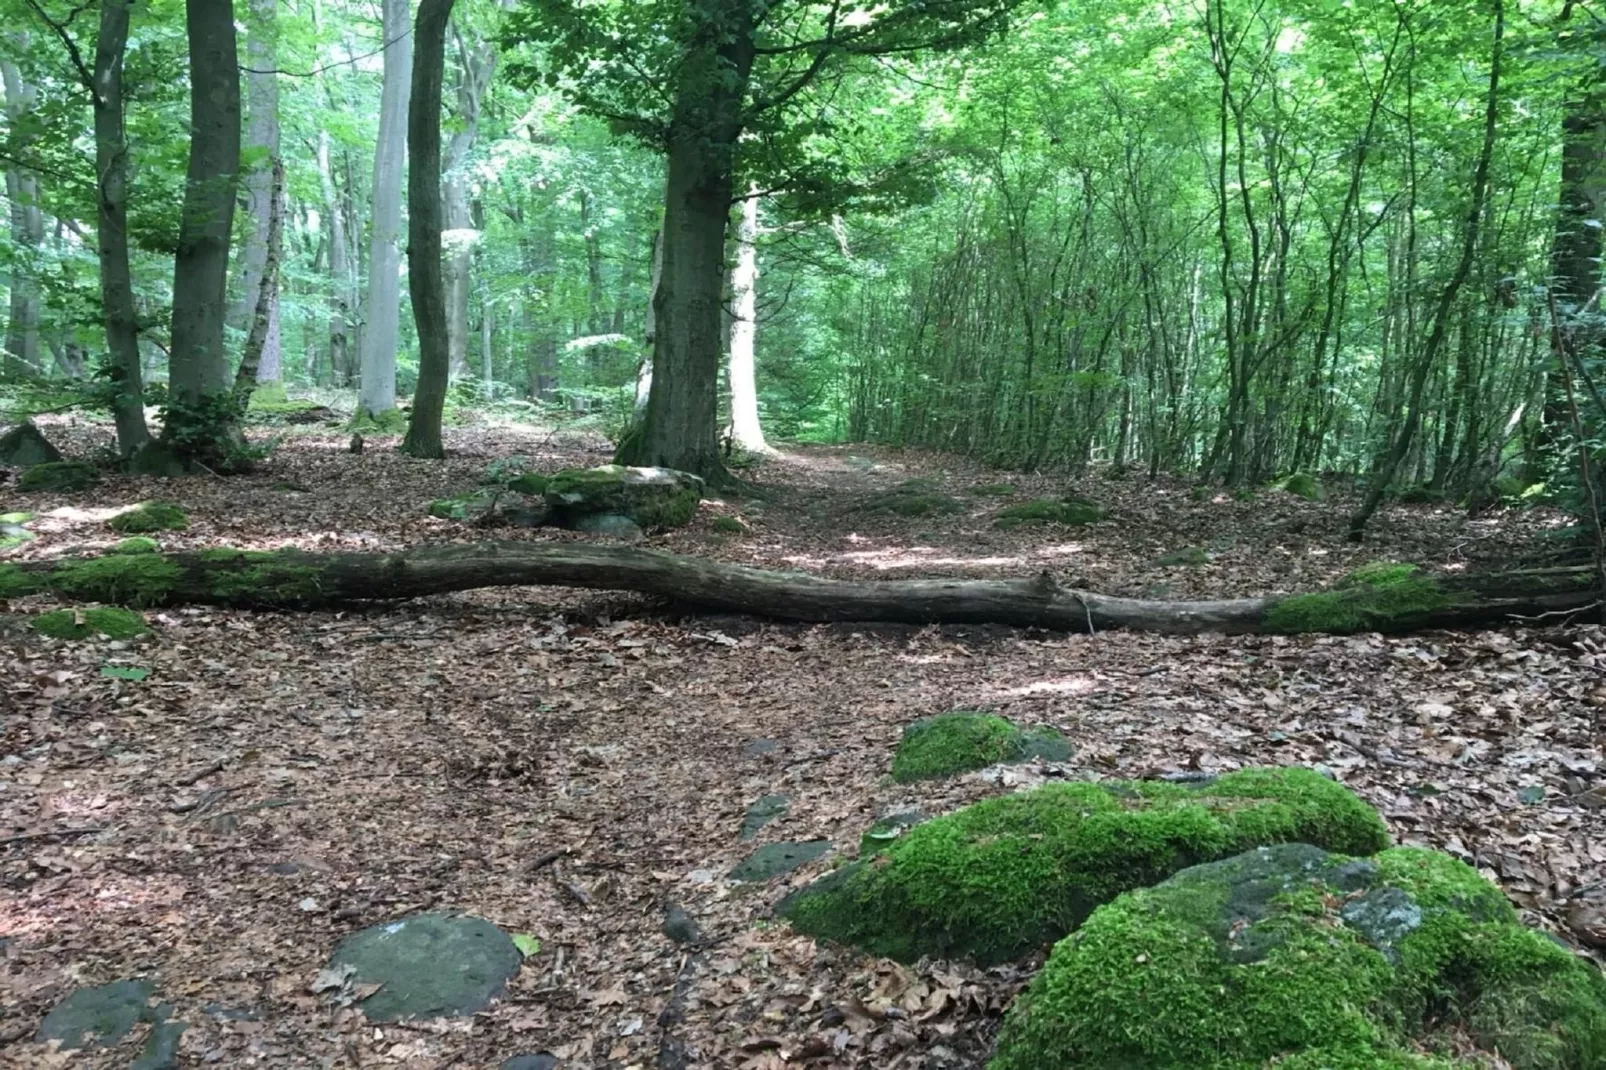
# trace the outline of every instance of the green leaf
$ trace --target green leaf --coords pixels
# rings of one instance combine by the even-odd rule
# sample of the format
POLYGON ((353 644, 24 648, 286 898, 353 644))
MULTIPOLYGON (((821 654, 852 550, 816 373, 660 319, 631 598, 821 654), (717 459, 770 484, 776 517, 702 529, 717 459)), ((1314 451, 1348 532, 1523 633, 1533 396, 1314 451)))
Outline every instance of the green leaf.
POLYGON ((100 673, 101 677, 135 682, 142 681, 150 675, 151 670, 147 668, 134 666, 116 666, 108 665, 102 667, 100 673))
POLYGON ((516 947, 524 958, 532 957, 540 952, 542 948, 542 941, 536 936, 525 933, 513 934, 512 940, 516 947))

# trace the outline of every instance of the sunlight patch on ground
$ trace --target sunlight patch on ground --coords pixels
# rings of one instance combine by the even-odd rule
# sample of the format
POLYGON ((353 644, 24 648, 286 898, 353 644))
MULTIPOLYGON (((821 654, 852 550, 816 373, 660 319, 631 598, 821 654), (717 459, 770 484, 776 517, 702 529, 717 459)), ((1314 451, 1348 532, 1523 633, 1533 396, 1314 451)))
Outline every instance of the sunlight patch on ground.
POLYGON ((1085 674, 1075 674, 1066 676, 1034 681, 1017 687, 996 689, 990 693, 999 698, 1017 698, 1044 695, 1077 695, 1090 693, 1096 689, 1097 683, 1092 677, 1085 674))
POLYGON ((1086 544, 1073 542, 1036 548, 1032 553, 1033 558, 1050 558, 1071 556, 1087 552, 1088 548, 1086 544))
POLYGON ((933 556, 943 552, 937 548, 919 546, 866 551, 854 551, 835 555, 834 560, 866 565, 881 570, 930 566, 988 568, 1025 565, 1024 559, 1019 556, 972 558, 948 556, 933 556))

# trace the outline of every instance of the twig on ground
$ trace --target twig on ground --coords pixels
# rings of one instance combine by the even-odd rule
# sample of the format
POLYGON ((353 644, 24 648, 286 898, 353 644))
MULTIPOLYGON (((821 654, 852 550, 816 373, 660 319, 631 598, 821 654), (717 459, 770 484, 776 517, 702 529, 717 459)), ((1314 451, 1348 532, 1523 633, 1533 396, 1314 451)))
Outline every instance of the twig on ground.
POLYGON ((533 874, 551 865, 569 853, 568 847, 564 847, 547 852, 536 859, 529 865, 527 872, 533 874))
POLYGON ((226 763, 226 759, 222 758, 173 780, 174 786, 183 787, 192 786, 200 780, 221 771, 226 763))
POLYGON ((94 834, 105 830, 107 826, 86 827, 36 832, 21 834, 0 838, 0 847, 43 839, 63 838, 94 834))

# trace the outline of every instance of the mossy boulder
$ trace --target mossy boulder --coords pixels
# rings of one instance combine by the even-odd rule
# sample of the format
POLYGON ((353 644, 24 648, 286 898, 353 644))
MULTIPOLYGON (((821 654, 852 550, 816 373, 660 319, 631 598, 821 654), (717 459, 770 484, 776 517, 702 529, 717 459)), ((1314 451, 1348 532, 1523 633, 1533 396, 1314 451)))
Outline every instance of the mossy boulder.
POLYGON ((1280 490, 1311 501, 1325 500, 1326 492, 1321 482, 1312 474, 1301 472, 1295 472, 1282 477, 1271 484, 1274 489, 1280 490))
POLYGON ((110 518, 106 523, 111 530, 123 534, 132 534, 187 529, 189 522, 188 514, 176 504, 160 500, 141 503, 110 518))
POLYGON ((958 500, 942 492, 937 481, 927 478, 918 478, 905 481, 864 501, 859 508, 866 512, 890 513, 907 518, 952 514, 962 511, 965 507, 958 500))
POLYGON ((74 492, 90 489, 100 482, 100 471, 93 465, 86 462, 69 461, 36 464, 23 471, 17 482, 17 490, 33 492, 74 492))
POLYGON ((0 466, 19 468, 27 468, 43 464, 61 462, 64 458, 60 452, 31 421, 25 421, 0 435, 0 466))
POLYGON ((1606 978, 1546 936, 1523 927, 1499 890, 1450 856, 1411 847, 1387 850, 1370 859, 1351 858, 1290 842, 1184 870, 1155 887, 1131 892, 1094 912, 1076 932, 1062 941, 1006 1019, 990 1070, 1074 1067, 1090 1070, 1359 1070, 1482 1065, 1464 1057, 1469 1041, 1515 1070, 1585 1070, 1606 1066, 1606 978))
POLYGON ((102 607, 83 609, 65 609, 48 612, 33 618, 34 631, 47 637, 70 640, 81 640, 96 636, 112 639, 125 640, 148 634, 150 630, 140 613, 114 607, 102 607))
POLYGON ((145 536, 135 536, 122 540, 113 547, 110 552, 114 554, 152 554, 160 551, 160 545, 156 540, 145 536))
POLYGON ((1433 576, 1410 564, 1378 562, 1365 565, 1343 578, 1331 590, 1277 599, 1267 610, 1263 619, 1263 631, 1288 634, 1315 632, 1342 634, 1371 631, 1384 632, 1408 631, 1418 626, 1422 616, 1454 604, 1454 598, 1433 576))
POLYGON ((705 485, 698 476, 669 469, 612 465, 586 469, 570 469, 554 473, 547 482, 544 495, 558 526, 576 528, 583 517, 605 515, 625 516, 647 533, 684 526, 695 517, 705 485))
POLYGON ((1055 729, 1045 727, 1021 728, 997 714, 969 711, 953 711, 914 722, 906 727, 890 770, 894 780, 900 783, 950 776, 1000 763, 1018 763, 1033 759, 1067 761, 1075 750, 1055 729))
POLYGON ((1383 822, 1369 806, 1340 785, 1304 768, 1242 770, 1207 782, 1050 783, 1033 791, 984 801, 913 827, 872 861, 844 867, 790 896, 777 908, 799 931, 909 963, 925 956, 970 958, 985 965, 1020 957, 1073 931, 1095 908, 1132 889, 1153 884, 1189 866, 1231 856, 1258 845, 1304 841, 1352 854, 1374 853, 1389 842, 1383 822))
POLYGON ((1072 526, 1079 526, 1097 523, 1105 517, 1104 510, 1095 503, 1075 496, 1062 499, 1039 499, 1007 507, 998 513, 995 519, 995 527, 1006 530, 1024 525, 1039 524, 1054 524, 1072 526))

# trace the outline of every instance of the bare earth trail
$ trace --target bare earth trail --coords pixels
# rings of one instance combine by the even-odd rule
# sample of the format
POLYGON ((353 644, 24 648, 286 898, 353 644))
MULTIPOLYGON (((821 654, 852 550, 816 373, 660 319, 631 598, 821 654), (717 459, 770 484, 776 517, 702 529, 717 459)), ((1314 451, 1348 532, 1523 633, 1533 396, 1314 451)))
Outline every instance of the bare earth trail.
MULTIPOLYGON (((825 838, 848 853, 878 814, 908 803, 935 812, 1008 788, 977 776, 910 789, 884 779, 902 726, 944 708, 989 706, 1019 721, 1054 724, 1080 747, 1075 775, 1135 777, 1281 763, 1323 764, 1380 808, 1400 840, 1444 848, 1485 868, 1534 919, 1573 944, 1600 938, 1606 864, 1606 635, 1594 625, 1388 637, 1069 636, 980 627, 786 626, 741 618, 688 617, 632 597, 556 590, 476 592, 348 613, 255 614, 196 607, 150 614, 155 636, 127 644, 58 644, 14 627, 0 639, 0 1065, 125 1068, 133 1050, 56 1053, 29 1040, 42 1016, 73 987, 149 974, 187 1025, 182 1066, 489 1068, 518 1053, 553 1052, 563 1068, 655 1066, 664 1037, 659 1020, 687 953, 660 932, 665 901, 682 904, 709 937, 674 1034, 707 1067, 978 1067, 999 1013, 1035 964, 984 972, 954 963, 907 969, 822 947, 762 919, 787 888, 820 872, 823 861, 768 883, 730 884, 723 878, 756 844, 825 838), (477 1018, 378 1026, 308 988, 346 933, 425 909, 468 912, 542 941, 503 999, 477 1018), (791 808, 746 844, 737 837, 747 806, 771 792, 790 795, 791 808), (106 666, 149 669, 141 681, 103 676, 106 666)), ((1025 575, 1047 568, 1069 583, 1148 597, 1217 597, 1310 588, 1379 557, 1466 568, 1499 567, 1542 544, 1543 514, 1468 521, 1450 508, 1404 507, 1378 517, 1376 541, 1359 549, 1342 541, 1348 500, 1192 501, 1183 484, 1013 477, 943 458, 808 447, 754 473, 766 498, 708 502, 694 525, 648 546, 848 577, 1025 575), (999 500, 967 492, 1006 479, 1025 497, 1076 491, 1108 506, 1110 519, 1085 528, 992 528, 999 500), (927 476, 966 505, 955 514, 908 518, 858 508, 876 491, 927 476), (1201 567, 1155 567, 1153 558, 1192 545, 1214 555, 1201 567), (722 537, 710 525, 722 513, 743 518, 750 534, 722 537)), ((161 539, 171 549, 219 545, 370 549, 479 538, 481 533, 424 516, 428 500, 472 485, 487 462, 516 452, 553 467, 606 460, 601 443, 509 430, 458 431, 447 463, 409 461, 380 444, 348 456, 341 435, 297 435, 256 476, 166 484, 119 480, 67 498, 6 494, 5 510, 36 510, 38 539, 12 554, 25 559, 114 542, 100 522, 110 509, 160 495, 191 510, 191 530, 161 539)), ((10 608, 19 615, 55 607, 39 598, 10 608)))

